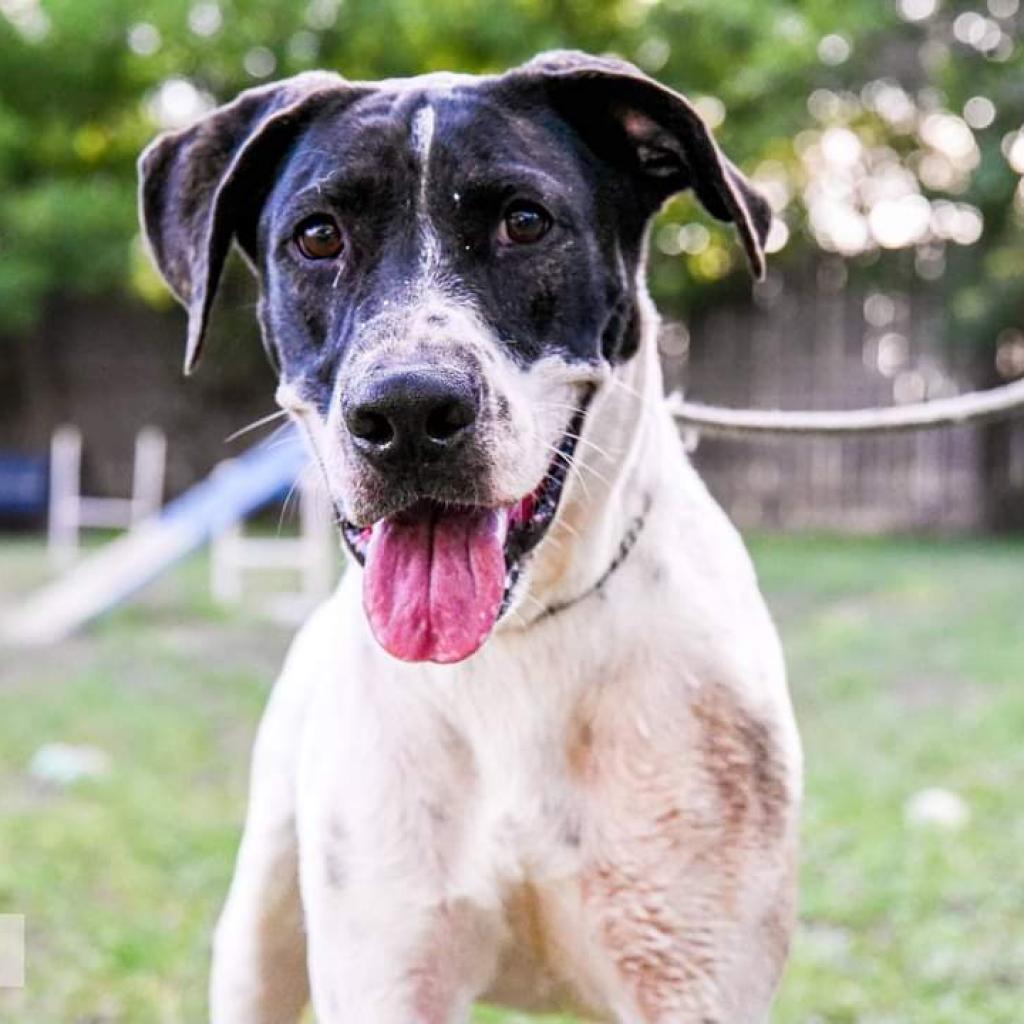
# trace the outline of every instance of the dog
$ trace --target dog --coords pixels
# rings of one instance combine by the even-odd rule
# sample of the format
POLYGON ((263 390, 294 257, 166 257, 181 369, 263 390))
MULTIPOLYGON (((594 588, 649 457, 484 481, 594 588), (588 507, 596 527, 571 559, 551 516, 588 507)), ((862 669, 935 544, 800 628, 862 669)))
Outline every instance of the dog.
POLYGON ((258 316, 266 349, 280 376, 276 399, 303 431, 330 493, 352 564, 336 592, 300 630, 272 694, 255 743, 248 814, 233 881, 213 942, 211 1017, 216 1024, 287 1024, 311 1001, 320 1024, 448 1024, 467 1020, 475 1001, 638 1024, 720 1024, 766 1020, 793 931, 801 757, 778 640, 741 540, 691 468, 664 399, 656 345, 657 317, 644 285, 648 225, 669 196, 690 189, 712 216, 734 224, 755 274, 762 274, 770 207, 722 152, 686 99, 621 60, 554 51, 497 76, 438 75, 360 83, 319 71, 248 91, 185 130, 157 137, 140 159, 142 224, 157 266, 188 312, 187 372, 196 365, 219 275, 235 243, 261 282, 258 316))

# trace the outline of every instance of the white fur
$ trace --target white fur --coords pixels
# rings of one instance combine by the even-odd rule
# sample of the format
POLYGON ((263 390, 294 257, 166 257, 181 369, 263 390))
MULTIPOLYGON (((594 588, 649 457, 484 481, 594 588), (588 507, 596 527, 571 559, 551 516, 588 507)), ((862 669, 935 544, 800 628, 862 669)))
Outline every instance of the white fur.
POLYGON ((417 153, 420 164, 420 180, 419 197, 421 212, 425 206, 429 183, 429 169, 430 153, 436 125, 436 113, 434 109, 428 102, 416 111, 412 121, 411 132, 411 141, 413 150, 417 153))
MULTIPOLYGON (((531 1010, 571 1006, 595 1019, 643 1024, 745 1024, 766 1019, 787 939, 802 761, 777 639, 741 541, 688 464, 664 403, 650 308, 642 353, 604 379, 593 403, 558 519, 533 559, 526 593, 479 653, 457 666, 399 664, 374 644, 360 605, 361 572, 350 568, 338 592, 300 632, 266 713, 254 756, 249 817, 231 893, 217 931, 211 998, 215 1024, 284 1024, 295 1020, 305 995, 304 950, 319 1024, 452 1024, 466 1021, 473 1000, 487 997, 531 1010), (586 594, 614 559, 626 527, 649 500, 650 510, 634 550, 602 589, 552 617, 541 609, 586 594)), ((542 403, 578 393, 569 368, 554 361, 524 373, 497 359, 490 364, 533 437, 507 454, 531 465, 504 468, 506 486, 527 488, 545 457, 527 453, 558 419, 542 403)), ((299 411, 330 477, 340 464, 307 411, 299 411)))
POLYGON ((428 207, 431 150, 436 126, 436 110, 427 102, 416 111, 411 124, 411 145, 419 160, 419 172, 420 176, 416 215, 419 226, 420 244, 420 287, 430 287, 439 273, 441 262, 441 246, 436 230, 430 218, 428 207))

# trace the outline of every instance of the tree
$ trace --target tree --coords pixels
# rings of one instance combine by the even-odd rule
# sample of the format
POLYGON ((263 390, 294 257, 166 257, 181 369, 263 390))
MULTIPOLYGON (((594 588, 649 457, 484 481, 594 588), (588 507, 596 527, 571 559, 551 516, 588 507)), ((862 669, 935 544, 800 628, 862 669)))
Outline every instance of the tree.
MULTIPOLYGON (((311 0, 303 5, 292 0, 20 0, 0 7, 0 334, 28 332, 53 296, 127 288, 155 303, 168 299, 141 252, 135 220, 134 157, 158 128, 181 123, 254 82, 318 66, 338 68, 351 78, 372 78, 445 68, 495 71, 545 48, 564 46, 619 53, 693 97, 729 152, 763 184, 781 220, 771 239, 783 264, 819 247, 839 252, 856 272, 882 274, 890 287, 917 278, 949 293, 952 335, 1001 346, 1000 367, 1024 373, 1024 338, 1016 271, 1022 229, 1024 148, 1017 0, 988 0, 988 11, 940 11, 935 0, 853 0, 841 6, 819 0, 777 5, 743 0, 431 0, 311 0)), ((684 198, 670 204, 656 233, 651 275, 658 300, 676 310, 742 281, 730 239, 684 198)))

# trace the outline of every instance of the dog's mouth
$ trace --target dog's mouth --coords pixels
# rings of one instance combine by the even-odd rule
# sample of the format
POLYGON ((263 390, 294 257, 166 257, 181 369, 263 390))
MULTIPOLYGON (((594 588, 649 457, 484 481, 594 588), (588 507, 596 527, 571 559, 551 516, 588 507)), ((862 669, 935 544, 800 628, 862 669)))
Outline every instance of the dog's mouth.
POLYGON ((509 605, 524 562, 548 532, 556 516, 589 401, 584 401, 569 423, 540 485, 513 504, 494 507, 450 504, 424 499, 363 529, 342 519, 342 534, 353 556, 364 566, 363 603, 377 641, 393 656, 406 661, 459 662, 479 650, 509 605))

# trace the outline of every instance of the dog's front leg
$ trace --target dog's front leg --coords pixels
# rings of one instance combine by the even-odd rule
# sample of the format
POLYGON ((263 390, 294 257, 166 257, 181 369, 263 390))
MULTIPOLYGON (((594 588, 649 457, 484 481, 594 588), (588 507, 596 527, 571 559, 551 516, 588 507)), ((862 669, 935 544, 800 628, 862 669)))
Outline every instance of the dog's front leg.
POLYGON ((248 820, 230 892, 215 933, 210 992, 211 1021, 215 1024, 289 1024, 297 1020, 309 997, 293 823, 283 816, 274 822, 258 810, 248 820))
POLYGON ((475 770, 468 745, 433 714, 371 667, 363 671, 372 684, 352 683, 334 695, 325 690, 324 706, 310 717, 311 728, 299 772, 300 879, 305 914, 312 999, 319 1024, 462 1024, 495 970, 501 934, 500 901, 489 871, 482 871, 473 852, 476 832, 475 770))
POLYGON ((253 752, 248 814, 230 892, 216 929, 210 989, 210 1011, 212 1024, 290 1024, 298 1019, 309 998, 304 929, 298 879, 298 857, 295 818, 295 768, 308 695, 316 677, 317 645, 313 618, 297 639, 265 712, 253 752))
POLYGON ((473 909, 462 906, 421 907, 395 893, 376 896, 384 903, 394 901, 390 908, 377 907, 372 913, 339 905, 337 894, 314 890, 309 902, 308 921, 309 964, 313 1001, 318 1024, 465 1024, 471 1008, 484 985, 482 977, 493 969, 490 954, 493 944, 488 923, 473 909))

